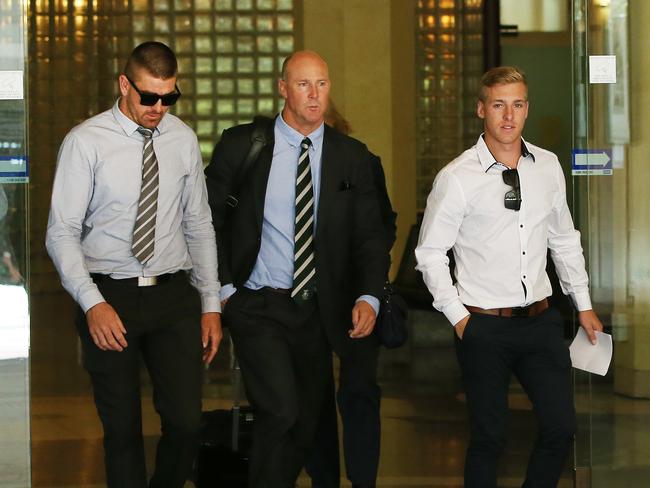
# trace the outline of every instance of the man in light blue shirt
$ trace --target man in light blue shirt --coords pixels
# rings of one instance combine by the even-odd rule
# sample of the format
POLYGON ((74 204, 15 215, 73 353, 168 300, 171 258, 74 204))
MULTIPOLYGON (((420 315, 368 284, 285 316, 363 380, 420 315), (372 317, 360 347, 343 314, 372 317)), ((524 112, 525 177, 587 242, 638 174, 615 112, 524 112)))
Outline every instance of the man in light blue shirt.
POLYGON ((248 396, 256 414, 249 474, 250 487, 292 488, 310 450, 331 371, 331 347, 340 354, 351 354, 373 341, 372 333, 389 261, 370 169, 370 155, 364 145, 323 125, 330 87, 327 65, 315 52, 305 51, 295 53, 285 60, 278 88, 286 103, 282 112, 267 129, 267 143, 238 186, 238 172, 251 146, 252 123, 224 131, 207 171, 211 205, 219 244, 219 271, 222 281, 223 319, 233 338, 248 396))
POLYGON ((177 63, 174 53, 162 43, 145 42, 134 49, 119 80, 121 96, 113 108, 91 118, 69 131, 60 149, 45 244, 66 289, 80 306, 77 324, 84 354, 84 365, 90 374, 98 413, 103 424, 107 486, 141 488, 147 484, 141 423, 139 372, 141 357, 148 368, 154 388, 154 404, 161 417, 162 433, 150 487, 181 488, 191 473, 198 443, 201 409, 201 358, 209 363, 216 353, 221 334, 217 253, 197 139, 190 128, 167 111, 181 95, 176 85, 177 63))
MULTIPOLYGON (((244 286, 249 289, 258 290, 266 286, 278 289, 288 289, 293 287, 294 234, 295 198, 294 184, 297 170, 296 162, 300 152, 300 144, 304 137, 299 131, 288 125, 281 114, 274 121, 274 138, 273 161, 270 169, 266 192, 260 249, 252 272, 244 286)), ((314 193, 314 207, 313 226, 317 230, 321 169, 321 158, 323 146, 324 123, 321 123, 316 130, 307 136, 311 141, 309 155, 314 193)), ((221 300, 227 300, 236 290, 232 284, 225 284, 220 291, 221 300)), ((377 298, 369 295, 364 295, 358 298, 367 302, 378 312, 379 302, 377 298)))

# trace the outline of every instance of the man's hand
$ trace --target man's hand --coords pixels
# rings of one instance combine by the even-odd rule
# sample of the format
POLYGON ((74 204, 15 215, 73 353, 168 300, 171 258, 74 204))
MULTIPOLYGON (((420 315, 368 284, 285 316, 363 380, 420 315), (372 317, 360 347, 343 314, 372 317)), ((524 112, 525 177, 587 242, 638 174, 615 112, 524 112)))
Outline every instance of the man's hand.
POLYGON ((470 315, 467 315, 454 325, 455 332, 458 337, 462 340, 464 333, 466 327, 470 317, 470 315))
POLYGON ((578 312, 578 319, 581 326, 585 331, 589 337, 592 344, 595 345, 597 342, 595 331, 603 331, 603 326, 601 322, 593 310, 586 310, 584 311, 578 312))
POLYGON ((375 311, 369 303, 363 300, 358 301, 352 309, 352 322, 353 328, 349 332, 350 338, 361 338, 366 337, 372 333, 375 324, 376 316, 375 311))
POLYGON ((221 324, 221 314, 216 312, 210 312, 208 313, 203 313, 201 317, 201 329, 203 352, 203 360, 207 365, 212 361, 216 354, 223 335, 221 324))
POLYGON ((128 346, 125 336, 127 332, 118 315, 112 306, 105 302, 100 302, 89 309, 86 313, 86 317, 90 335, 97 347, 105 351, 121 351, 128 346))

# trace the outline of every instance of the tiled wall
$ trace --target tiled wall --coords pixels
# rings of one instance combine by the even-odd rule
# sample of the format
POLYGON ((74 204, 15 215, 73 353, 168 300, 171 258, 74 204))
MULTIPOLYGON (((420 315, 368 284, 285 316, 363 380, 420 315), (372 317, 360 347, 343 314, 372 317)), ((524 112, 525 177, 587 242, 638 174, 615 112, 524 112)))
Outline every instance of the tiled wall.
POLYGON ((466 148, 474 144, 481 131, 480 121, 475 114, 478 83, 483 69, 482 26, 482 0, 418 0, 416 44, 417 65, 417 208, 423 209, 434 178, 437 172, 466 148))
POLYGON ((275 87, 283 59, 294 50, 296 26, 296 0, 32 0, 29 5, 30 152, 32 164, 31 197, 31 216, 33 291, 56 289, 58 281, 43 245, 52 182, 58 148, 67 131, 79 122, 111 106, 118 97, 116 78, 133 47, 146 40, 156 40, 166 43, 176 52, 179 62, 179 87, 183 95, 173 111, 197 131, 203 156, 206 163, 221 131, 233 125, 249 121, 257 114, 274 114, 282 106, 275 87))

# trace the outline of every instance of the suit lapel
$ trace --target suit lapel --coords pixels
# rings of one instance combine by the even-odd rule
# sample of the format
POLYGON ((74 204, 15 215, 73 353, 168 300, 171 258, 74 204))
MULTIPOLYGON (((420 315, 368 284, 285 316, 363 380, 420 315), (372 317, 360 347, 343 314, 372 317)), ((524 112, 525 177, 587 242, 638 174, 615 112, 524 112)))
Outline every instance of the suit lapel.
POLYGON ((332 130, 326 124, 323 140, 323 146, 321 158, 321 178, 319 200, 317 215, 318 215, 316 230, 316 240, 321 235, 321 231, 327 224, 331 209, 331 204, 336 195, 340 181, 339 154, 337 150, 336 138, 332 136, 332 130))

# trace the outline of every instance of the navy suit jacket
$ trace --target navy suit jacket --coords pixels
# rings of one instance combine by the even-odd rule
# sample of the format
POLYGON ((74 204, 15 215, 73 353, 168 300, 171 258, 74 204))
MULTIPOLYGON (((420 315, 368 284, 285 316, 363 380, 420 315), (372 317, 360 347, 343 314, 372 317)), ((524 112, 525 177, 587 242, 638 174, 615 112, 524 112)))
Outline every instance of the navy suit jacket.
MULTIPOLYGON (((319 309, 329 339, 336 352, 344 352, 350 339, 347 332, 351 327, 351 312, 355 298, 365 294, 380 298, 390 262, 386 241, 386 235, 380 216, 380 209, 371 169, 372 157, 364 144, 325 125, 321 170, 321 182, 315 242, 316 286, 319 309)), ((206 169, 210 202, 218 244, 220 281, 224 284, 232 283, 237 287, 243 286, 252 272, 260 248, 266 189, 272 161, 274 142, 274 124, 270 123, 267 132, 268 142, 245 176, 240 189, 232 189, 239 168, 250 149, 253 124, 246 124, 227 129, 215 147, 210 164, 206 169), (239 204, 233 209, 226 204, 226 197, 235 190, 239 204)))

